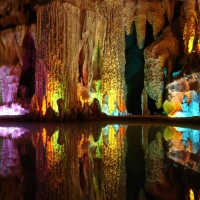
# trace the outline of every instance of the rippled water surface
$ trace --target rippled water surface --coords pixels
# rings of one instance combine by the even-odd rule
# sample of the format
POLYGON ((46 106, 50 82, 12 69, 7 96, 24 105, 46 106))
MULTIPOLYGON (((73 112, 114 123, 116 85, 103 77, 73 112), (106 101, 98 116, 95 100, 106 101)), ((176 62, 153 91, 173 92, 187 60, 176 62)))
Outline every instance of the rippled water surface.
POLYGON ((141 124, 108 124, 104 122, 87 122, 83 123, 74 123, 60 124, 50 123, 46 124, 40 123, 0 123, 0 199, 5 200, 12 200, 19 199, 30 200, 34 199, 41 200, 100 200, 165 199, 178 199, 182 200, 187 199, 199 199, 200 189, 200 126, 190 127, 151 125, 144 122, 141 124))

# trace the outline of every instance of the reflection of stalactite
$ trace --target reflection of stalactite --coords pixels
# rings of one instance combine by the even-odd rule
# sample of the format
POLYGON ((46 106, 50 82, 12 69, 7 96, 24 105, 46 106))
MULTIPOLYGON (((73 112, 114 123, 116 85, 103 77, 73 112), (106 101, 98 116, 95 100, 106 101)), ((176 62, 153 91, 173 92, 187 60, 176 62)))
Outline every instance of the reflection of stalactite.
MULTIPOLYGON (((4 199, 11 200, 15 199, 19 194, 18 187, 19 189, 20 180, 22 176, 22 173, 21 164, 18 152, 17 146, 15 142, 12 138, 4 137, 0 137, 0 186, 1 184, 0 191, 0 199, 4 199)), ((10 129, 9 134, 12 133, 10 129)), ((4 133, 3 131, 0 133, 4 133)))
POLYGON ((42 133, 40 133, 40 134, 38 143, 36 147, 36 157, 37 181, 38 187, 36 197, 36 199, 53 199, 65 199, 66 194, 65 183, 64 168, 66 160, 66 155, 64 150, 64 146, 60 146, 57 142, 58 136, 58 132, 55 132, 53 136, 50 138, 47 134, 46 130, 44 128, 42 133))
POLYGON ((162 143, 162 135, 159 131, 156 136, 156 140, 152 141, 149 145, 145 153, 145 161, 146 167, 145 165, 146 179, 145 186, 146 190, 154 196, 154 197, 168 200, 169 199, 179 199, 180 194, 180 190, 179 185, 175 182, 171 183, 166 179, 164 171, 164 153, 162 143))
POLYGON ((4 200, 4 199, 8 200, 12 200, 17 198, 18 196, 19 198, 18 193, 19 193, 18 188, 19 183, 20 185, 20 180, 12 177, 10 177, 2 178, 1 176, 0 181, 0 186, 1 184, 0 191, 0 199, 4 200))
POLYGON ((66 143, 67 145, 66 149, 68 153, 68 163, 66 166, 66 175, 69 171, 70 173, 67 179, 66 180, 66 188, 67 192, 66 199, 85 199, 83 191, 81 190, 80 179, 80 165, 79 154, 78 146, 80 141, 81 141, 82 135, 82 134, 85 135, 84 132, 88 130, 84 128, 84 129, 76 127, 77 126, 73 126, 71 127, 67 127, 67 131, 68 135, 66 143), (77 132, 76 133, 76 134, 73 133, 77 132))
POLYGON ((118 127, 118 129, 116 129, 112 126, 110 126, 102 130, 102 170, 103 176, 102 185, 103 183, 102 189, 105 196, 104 198, 107 199, 126 199, 126 187, 125 158, 126 153, 125 138, 125 127, 118 127))
POLYGON ((21 178, 22 173, 21 170, 21 165, 20 161, 17 147, 14 141, 14 140, 7 138, 0 138, 0 150, 1 154, 0 159, 0 176, 6 177, 8 176, 12 177, 15 176, 19 178, 21 178))

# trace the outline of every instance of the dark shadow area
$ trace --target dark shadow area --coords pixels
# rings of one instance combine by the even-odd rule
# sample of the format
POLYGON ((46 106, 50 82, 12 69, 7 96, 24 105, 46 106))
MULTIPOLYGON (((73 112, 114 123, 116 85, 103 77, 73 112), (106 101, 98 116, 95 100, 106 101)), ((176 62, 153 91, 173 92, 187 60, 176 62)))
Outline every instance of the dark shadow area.
MULTIPOLYGON (((125 79, 127 87, 127 96, 126 105, 127 111, 133 115, 142 115, 141 101, 141 97, 144 86, 144 66, 145 62, 144 57, 144 49, 151 44, 154 40, 152 27, 147 21, 146 26, 146 35, 144 47, 145 48, 139 49, 137 42, 137 35, 134 21, 132 24, 132 31, 130 35, 125 34, 125 40, 126 44, 125 51, 126 62, 125 67, 125 79)), ((148 104, 149 110, 152 110, 151 114, 153 114, 155 110, 155 107, 150 103, 148 104)))
POLYGON ((22 70, 21 74, 20 85, 24 85, 24 86, 28 87, 28 97, 32 97, 35 93, 35 73, 36 55, 36 51, 34 42, 32 38, 29 34, 26 34, 24 40, 23 45, 24 49, 23 56, 23 63, 22 70))

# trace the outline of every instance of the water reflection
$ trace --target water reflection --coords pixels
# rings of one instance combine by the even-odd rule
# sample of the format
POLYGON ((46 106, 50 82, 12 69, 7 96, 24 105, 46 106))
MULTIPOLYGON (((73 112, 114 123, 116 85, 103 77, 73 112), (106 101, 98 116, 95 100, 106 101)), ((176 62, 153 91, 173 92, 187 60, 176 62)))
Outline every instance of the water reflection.
POLYGON ((52 200, 57 199, 84 200, 89 199, 93 200, 142 199, 192 199, 190 198, 199 199, 200 181, 199 172, 200 168, 199 165, 200 130, 189 128, 142 125, 136 125, 112 124, 108 125, 103 123, 91 122, 92 123, 52 124, 35 123, 13 124, 0 124, 0 199, 12 200, 15 199, 47 199, 52 200))

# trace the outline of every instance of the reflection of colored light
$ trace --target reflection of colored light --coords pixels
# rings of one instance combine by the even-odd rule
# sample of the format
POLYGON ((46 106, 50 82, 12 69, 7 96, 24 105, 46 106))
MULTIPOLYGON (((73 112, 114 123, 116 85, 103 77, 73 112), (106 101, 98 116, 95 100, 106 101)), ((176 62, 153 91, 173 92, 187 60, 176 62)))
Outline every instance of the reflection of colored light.
POLYGON ((6 106, 7 105, 0 106, 0 116, 7 116, 5 115, 9 116, 18 115, 23 115, 28 113, 29 111, 23 108, 18 104, 14 103, 12 103, 10 107, 6 106))
POLYGON ((119 126, 119 133, 121 134, 125 134, 126 130, 126 127, 125 126, 121 126, 120 128, 119 126))
POLYGON ((194 200, 195 198, 194 199, 194 194, 192 189, 190 189, 190 194, 189 192, 190 200, 194 200))
POLYGON ((26 133, 27 131, 28 133, 28 130, 24 128, 14 127, 0 127, 0 136, 6 137, 11 135, 13 139, 14 138, 17 138, 26 133))
POLYGON ((46 141, 47 135, 46 130, 47 129, 43 128, 42 135, 42 141, 45 148, 46 145, 46 141))
POLYGON ((166 127, 164 131, 163 136, 164 137, 166 141, 173 139, 174 140, 178 140, 176 141, 181 140, 181 138, 182 134, 178 131, 174 128, 176 127, 166 127))

